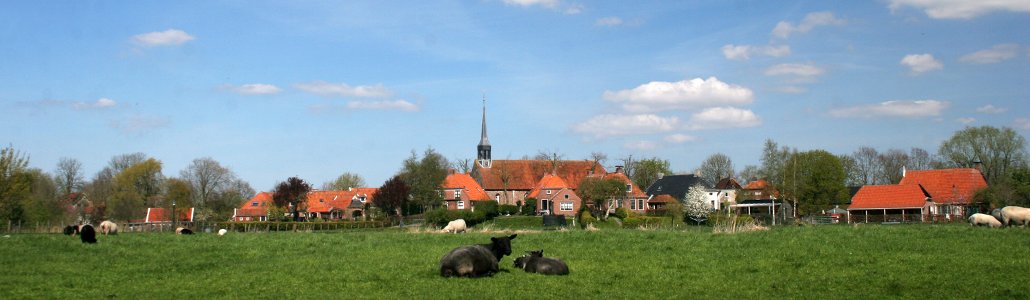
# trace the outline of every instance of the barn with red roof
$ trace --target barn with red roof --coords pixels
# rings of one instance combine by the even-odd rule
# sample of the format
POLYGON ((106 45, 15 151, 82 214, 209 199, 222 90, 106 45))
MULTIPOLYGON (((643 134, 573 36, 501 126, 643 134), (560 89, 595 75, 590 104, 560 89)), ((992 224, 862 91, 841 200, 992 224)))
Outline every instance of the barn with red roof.
POLYGON ((980 170, 969 168, 952 169, 904 171, 902 180, 896 185, 876 185, 864 186, 856 193, 848 210, 851 222, 920 222, 958 220, 981 209, 982 204, 972 201, 976 192, 988 186, 980 170))

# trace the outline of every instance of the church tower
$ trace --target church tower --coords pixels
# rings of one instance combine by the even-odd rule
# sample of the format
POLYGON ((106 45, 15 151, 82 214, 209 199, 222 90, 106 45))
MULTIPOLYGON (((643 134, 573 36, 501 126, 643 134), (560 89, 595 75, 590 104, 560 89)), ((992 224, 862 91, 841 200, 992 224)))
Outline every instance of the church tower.
POLYGON ((481 140, 477 147, 477 162, 481 167, 486 168, 491 168, 492 163, 491 156, 491 147, 488 138, 487 133, 486 118, 485 95, 483 101, 483 112, 482 121, 481 136, 481 140))

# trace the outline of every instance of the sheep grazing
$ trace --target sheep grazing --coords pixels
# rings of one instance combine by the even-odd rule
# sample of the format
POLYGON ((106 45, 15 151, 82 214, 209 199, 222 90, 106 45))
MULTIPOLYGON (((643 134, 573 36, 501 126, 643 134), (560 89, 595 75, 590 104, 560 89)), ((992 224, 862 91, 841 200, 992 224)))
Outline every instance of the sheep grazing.
POLYGON ((192 230, 188 229, 189 228, 178 227, 176 230, 176 234, 179 235, 189 235, 193 234, 192 230))
POLYGON ((531 273, 538 273, 546 275, 569 275, 569 268, 561 259, 545 257, 543 255, 543 250, 538 250, 536 251, 532 251, 527 254, 515 259, 514 263, 514 267, 522 269, 526 272, 531 273))
POLYGON ((75 235, 79 233, 79 227, 74 225, 68 225, 63 229, 63 233, 66 235, 75 235))
POLYGON ((117 234, 118 232, 118 225, 115 223, 110 221, 104 220, 106 221, 101 222, 99 226, 99 231, 105 235, 112 234, 117 234))
POLYGON ((516 238, 517 234, 503 237, 491 237, 491 244, 466 245, 454 249, 441 258, 440 265, 440 272, 442 277, 461 276, 474 277, 491 276, 499 271, 499 267, 498 262, 506 255, 511 255, 511 240, 516 238))
POLYGON ((79 230, 81 242, 86 243, 93 244, 97 243, 96 234, 95 230, 91 224, 85 224, 80 226, 79 230))
POLYGON ((442 232, 454 233, 463 232, 467 231, 467 226, 465 220, 461 219, 456 219, 458 220, 450 221, 447 226, 442 229, 442 232))
POLYGON ((1001 209, 1001 220, 1002 224, 1006 226, 1010 226, 1012 224, 1010 222, 1025 226, 1030 225, 1030 209, 1022 207, 1016 206, 1007 206, 1001 209))
POLYGON ((221 229, 217 232, 218 236, 223 236, 229 231, 226 229, 221 229))
POLYGON ((985 214, 980 213, 976 213, 971 215, 968 219, 972 227, 973 226, 984 225, 988 226, 992 228, 998 228, 1002 226, 1002 223, 993 216, 985 214))

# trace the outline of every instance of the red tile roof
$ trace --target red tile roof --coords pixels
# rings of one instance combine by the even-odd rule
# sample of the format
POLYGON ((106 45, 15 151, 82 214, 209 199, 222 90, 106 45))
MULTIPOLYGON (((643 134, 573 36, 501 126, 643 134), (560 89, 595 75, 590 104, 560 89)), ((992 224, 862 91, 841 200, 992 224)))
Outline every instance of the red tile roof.
MULTIPOLYGON (((143 221, 146 223, 167 222, 171 222, 173 213, 172 209, 158 208, 147 208, 146 216, 143 221)), ((177 207, 174 212, 179 216, 175 219, 180 222, 192 222, 194 217, 194 208, 189 208, 177 207)))
POLYGON ((638 186, 622 172, 615 172, 613 173, 600 173, 601 175, 596 174, 587 177, 591 177, 605 179, 616 179, 621 181, 631 186, 630 190, 627 194, 628 197, 637 198, 646 198, 648 197, 645 191, 638 186))
POLYGON ((535 187, 531 190, 527 196, 529 198, 539 198, 540 193, 544 190, 559 190, 563 189, 570 188, 568 184, 562 179, 559 176, 551 174, 545 174, 539 181, 535 187))
POLYGON ((487 201, 491 200, 485 191, 470 175, 462 173, 456 173, 447 175, 441 187, 444 191, 444 200, 457 200, 454 194, 456 190, 461 189, 461 198, 473 201, 487 201))
POLYGON ((767 181, 763 179, 758 179, 760 180, 755 180, 748 183, 746 187, 744 187, 744 189, 751 190, 760 190, 769 187, 769 185, 767 181))
MULTIPOLYGON (((493 160, 491 168, 483 168, 477 163, 475 167, 478 178, 482 179, 482 187, 487 190, 532 190, 543 175, 552 173, 550 161, 538 160, 493 160), (507 174, 508 178, 507 188, 501 178, 501 174, 507 174)), ((584 178, 592 173, 597 174, 607 173, 604 167, 591 161, 566 160, 561 162, 554 174, 560 177, 568 183, 574 190, 584 178)))
POLYGON ((982 174, 979 170, 970 168, 958 168, 954 169, 926 170, 908 170, 899 185, 909 185, 918 184, 924 187, 929 193, 935 203, 942 204, 966 204, 971 203, 974 195, 979 190, 987 187, 987 184, 982 174))
POLYGON ((659 195, 655 197, 648 201, 648 203, 670 203, 675 201, 679 201, 672 197, 673 196, 662 194, 664 195, 659 195))
POLYGON ((921 208, 926 202, 928 196, 919 185, 868 185, 862 187, 855 195, 852 199, 852 203, 849 207, 848 210, 861 209, 889 209, 912 208, 921 208))
MULTIPOLYGON (((335 209, 340 210, 344 210, 362 197, 366 198, 366 203, 371 203, 372 197, 377 188, 352 188, 348 190, 330 191, 315 190, 308 193, 304 204, 307 212, 328 213, 335 209)), ((274 205, 271 192, 261 192, 242 204, 235 214, 238 216, 263 216, 267 214, 267 209, 274 205)))

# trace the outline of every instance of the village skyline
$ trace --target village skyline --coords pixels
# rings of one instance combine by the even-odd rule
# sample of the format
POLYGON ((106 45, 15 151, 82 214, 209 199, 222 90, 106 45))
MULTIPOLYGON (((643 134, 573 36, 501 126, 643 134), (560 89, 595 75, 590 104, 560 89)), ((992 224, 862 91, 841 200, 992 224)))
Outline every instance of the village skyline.
POLYGON ((587 160, 593 152, 607 153, 610 167, 622 157, 667 159, 675 172, 692 172, 708 156, 720 152, 731 157, 737 169, 758 164, 766 138, 802 150, 820 149, 846 155, 865 145, 879 150, 921 148, 935 154, 940 143, 967 126, 1009 127, 1025 137, 1030 130, 1029 91, 1030 74, 1030 9, 1024 2, 932 4, 906 0, 835 3, 800 1, 764 3, 738 2, 616 3, 505 0, 499 1, 411 3, 354 2, 342 3, 278 3, 192 2, 181 6, 161 3, 3 3, 0 15, 7 24, 0 32, 8 47, 0 47, 0 79, 6 83, 0 95, 5 133, 0 142, 30 156, 30 166, 51 172, 62 157, 79 160, 87 179, 105 167, 113 156, 139 152, 162 161, 164 175, 173 176, 197 158, 209 157, 225 165, 258 191, 271 190, 276 183, 295 175, 317 186, 345 172, 362 175, 368 186, 377 187, 400 169, 402 160, 431 147, 448 159, 475 159, 484 97, 494 160, 517 159, 543 151, 561 154, 568 160, 587 160))

